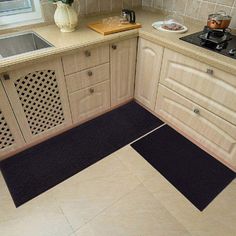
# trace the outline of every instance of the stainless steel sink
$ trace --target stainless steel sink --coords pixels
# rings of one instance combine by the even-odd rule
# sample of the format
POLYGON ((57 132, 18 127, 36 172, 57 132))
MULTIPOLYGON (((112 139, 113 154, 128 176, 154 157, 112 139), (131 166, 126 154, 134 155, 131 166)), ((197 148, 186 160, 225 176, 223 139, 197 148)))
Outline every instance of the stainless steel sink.
POLYGON ((17 34, 5 36, 1 36, 0 39, 0 58, 6 58, 12 56, 21 54, 33 51, 40 50, 51 47, 53 47, 53 45, 48 42, 35 33, 33 32, 27 32, 25 33, 17 34))

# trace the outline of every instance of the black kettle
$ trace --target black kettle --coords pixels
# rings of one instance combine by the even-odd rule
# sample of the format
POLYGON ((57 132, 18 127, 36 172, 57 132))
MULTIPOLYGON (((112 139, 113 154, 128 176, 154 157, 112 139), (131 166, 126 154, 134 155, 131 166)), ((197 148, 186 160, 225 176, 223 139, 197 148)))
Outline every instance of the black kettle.
POLYGON ((122 16, 124 21, 128 21, 130 23, 134 24, 136 23, 136 19, 135 12, 132 10, 127 9, 123 9, 122 12, 122 16))

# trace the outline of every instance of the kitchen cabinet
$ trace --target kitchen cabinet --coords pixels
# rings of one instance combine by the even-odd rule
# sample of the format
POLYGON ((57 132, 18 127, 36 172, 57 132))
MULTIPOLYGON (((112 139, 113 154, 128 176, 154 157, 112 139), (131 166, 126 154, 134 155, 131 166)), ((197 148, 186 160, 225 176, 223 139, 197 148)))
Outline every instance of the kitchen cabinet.
POLYGON ((27 143, 43 139, 71 125, 71 118, 66 87, 63 74, 62 64, 60 59, 56 59, 52 61, 48 61, 25 67, 19 70, 10 71, 2 79, 3 84, 17 120, 24 137, 27 143))
POLYGON ((1 80, 0 83, 0 133, 0 158, 6 154, 12 151, 14 151, 23 146, 25 143, 24 139, 18 125, 5 92, 2 85, 1 80))
POLYGON ((89 48, 73 54, 65 56, 62 57, 63 66, 65 75, 71 74, 80 71, 102 64, 109 62, 109 45, 105 45, 103 46, 90 49, 91 48, 89 48))
POLYGON ((134 82, 136 62, 136 58, 137 38, 133 38, 115 43, 110 46, 110 57, 111 79, 111 106, 115 106, 123 103, 127 101, 132 99, 134 95, 134 82))
POLYGON ((232 166, 236 166, 236 126, 228 122, 216 115, 210 112, 206 109, 167 88, 164 86, 160 85, 158 91, 158 97, 156 107, 156 111, 159 116, 164 118, 168 122, 192 139, 196 141, 203 147, 220 158, 224 161, 231 164, 232 166))
POLYGON ((104 45, 99 47, 85 50, 75 54, 73 54, 63 57, 63 65, 65 74, 67 89, 69 96, 69 101, 71 109, 72 116, 72 120, 74 124, 78 124, 95 117, 110 109, 110 70, 109 45, 104 45))
POLYGON ((90 87, 80 90, 69 95, 70 102, 72 114, 72 118, 74 123, 81 122, 85 120, 95 116, 102 113, 104 111, 108 110, 110 107, 110 86, 109 81, 105 81, 105 82, 100 83, 90 87))
POLYGON ((155 110, 156 114, 175 127, 198 145, 223 162, 234 168, 236 168, 236 89, 236 76, 227 73, 176 52, 165 48, 163 59, 160 83, 158 90, 157 100, 155 110))
POLYGON ((161 67, 162 58, 163 54, 163 47, 159 46, 144 39, 140 39, 139 41, 137 61, 137 65, 135 85, 135 99, 148 108, 154 110, 156 99, 158 86, 161 67))
POLYGON ((215 114, 235 125, 236 125, 236 76, 222 71, 205 64, 176 52, 172 51, 168 49, 165 49, 161 76, 160 83, 180 94, 198 104, 204 107, 215 114))

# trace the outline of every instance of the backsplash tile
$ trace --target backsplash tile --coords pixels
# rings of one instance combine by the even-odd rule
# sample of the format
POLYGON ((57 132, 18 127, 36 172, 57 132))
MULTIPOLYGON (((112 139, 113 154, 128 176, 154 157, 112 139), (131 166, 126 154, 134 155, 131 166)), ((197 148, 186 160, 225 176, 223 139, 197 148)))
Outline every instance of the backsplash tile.
MULTIPOLYGON (((142 5, 142 0, 74 0, 73 6, 80 16, 87 15, 97 13, 103 13, 122 10, 120 9, 124 8, 141 7, 142 5)), ((53 18, 56 7, 56 6, 47 0, 41 0, 41 3, 44 16, 46 22, 53 22, 53 18)))
POLYGON ((159 9, 172 12, 176 12, 182 15, 192 18, 204 21, 207 21, 207 18, 209 14, 219 11, 219 10, 223 10, 228 14, 232 16, 232 19, 230 27, 234 29, 236 29, 236 0, 142 0, 142 6, 145 7, 150 8, 159 9))

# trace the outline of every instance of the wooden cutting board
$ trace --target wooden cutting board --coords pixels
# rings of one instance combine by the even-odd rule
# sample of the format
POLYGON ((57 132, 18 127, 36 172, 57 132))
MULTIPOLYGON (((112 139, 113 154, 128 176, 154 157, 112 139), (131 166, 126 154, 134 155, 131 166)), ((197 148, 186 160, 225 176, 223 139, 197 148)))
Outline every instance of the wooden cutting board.
POLYGON ((140 23, 130 24, 132 23, 124 24, 114 24, 110 25, 104 24, 101 22, 94 22, 96 23, 92 23, 88 24, 88 27, 95 31, 104 35, 107 35, 124 31, 140 28, 142 27, 140 23))

